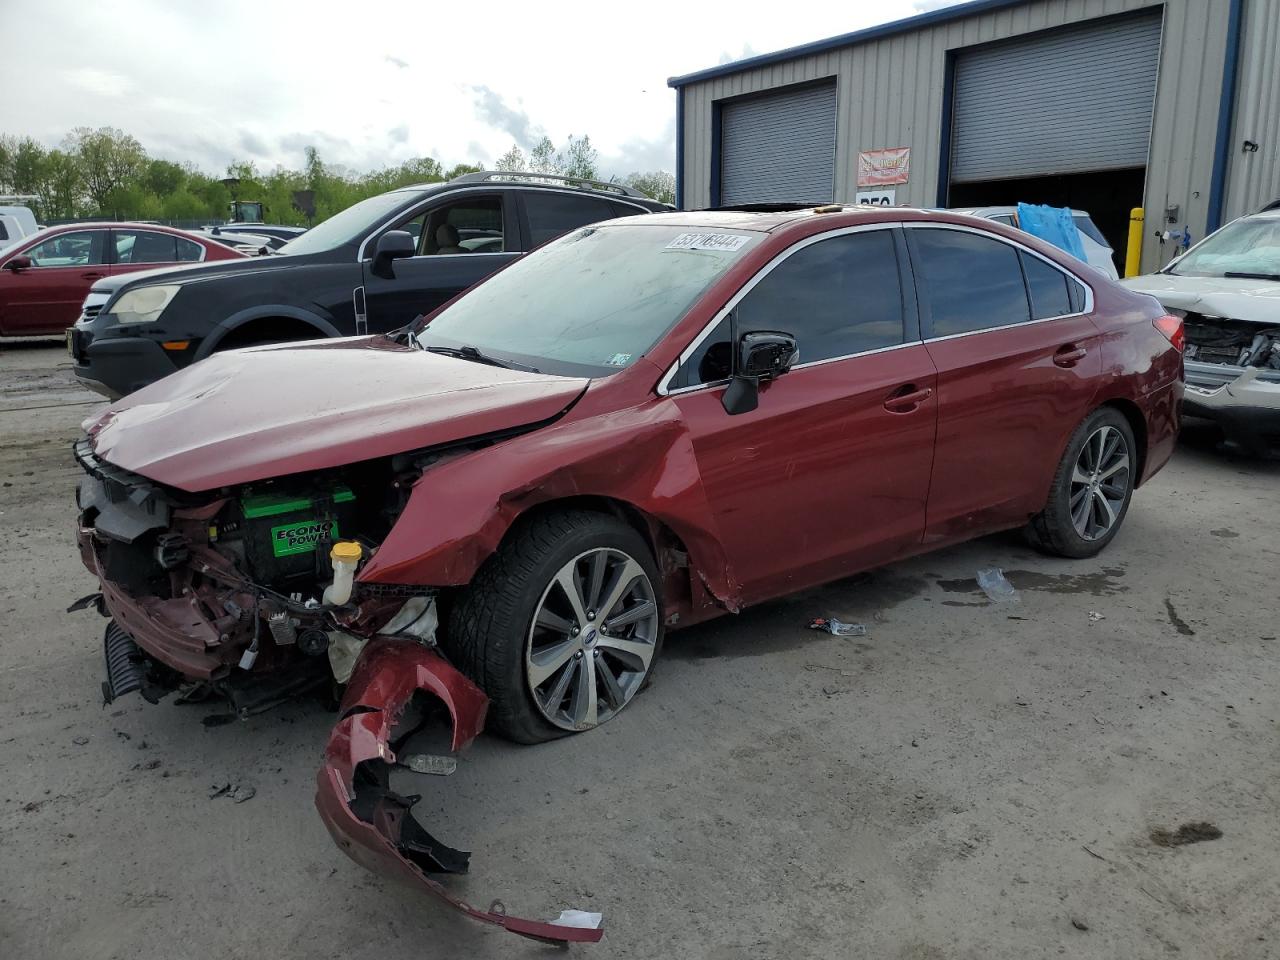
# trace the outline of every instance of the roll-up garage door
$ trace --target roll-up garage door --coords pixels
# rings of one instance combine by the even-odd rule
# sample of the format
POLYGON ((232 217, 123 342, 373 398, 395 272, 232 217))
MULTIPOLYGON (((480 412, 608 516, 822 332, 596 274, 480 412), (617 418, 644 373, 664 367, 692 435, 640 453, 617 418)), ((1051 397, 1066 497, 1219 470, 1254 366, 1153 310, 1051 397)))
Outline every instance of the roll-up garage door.
POLYGON ((728 205, 775 201, 830 202, 834 196, 836 117, 836 85, 832 83, 724 104, 721 113, 721 204, 728 205))
POLYGON ((959 54, 955 63, 954 88, 952 182, 970 182, 1146 166, 1161 33, 1161 16, 1157 13, 1057 29, 1029 38, 995 44, 959 54))

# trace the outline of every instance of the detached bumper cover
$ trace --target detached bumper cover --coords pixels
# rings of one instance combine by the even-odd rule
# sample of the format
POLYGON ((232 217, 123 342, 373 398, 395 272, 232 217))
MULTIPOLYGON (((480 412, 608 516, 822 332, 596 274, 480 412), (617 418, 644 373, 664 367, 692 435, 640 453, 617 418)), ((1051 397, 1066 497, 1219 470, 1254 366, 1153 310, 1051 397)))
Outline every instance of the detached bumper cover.
POLYGON ((534 940, 556 944, 600 941, 603 928, 529 920, 508 915, 499 903, 482 911, 450 893, 431 873, 465 872, 469 855, 438 842, 412 818, 411 809, 418 797, 401 797, 388 788, 388 774, 397 760, 390 744, 398 722, 418 690, 436 697, 448 711, 452 724, 452 750, 457 753, 482 731, 488 700, 482 692, 433 650, 411 641, 377 637, 366 646, 353 672, 337 723, 329 739, 317 780, 316 807, 339 848, 361 866, 418 887, 467 916, 534 940))

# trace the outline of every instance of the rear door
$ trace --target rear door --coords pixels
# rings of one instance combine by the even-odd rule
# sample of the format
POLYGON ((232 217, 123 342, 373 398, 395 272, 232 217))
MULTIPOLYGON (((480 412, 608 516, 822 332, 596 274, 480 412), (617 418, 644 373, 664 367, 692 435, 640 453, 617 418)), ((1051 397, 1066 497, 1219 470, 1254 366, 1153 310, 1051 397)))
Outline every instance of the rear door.
POLYGON ((993 530, 1019 525, 1043 507, 1051 478, 1070 434, 1090 410, 1101 368, 1100 333, 1089 317, 1092 294, 1084 284, 1048 259, 993 234, 971 228, 919 223, 906 225, 926 344, 938 372, 938 429, 926 533, 926 542, 963 539, 993 530))
MULTIPOLYGON (((355 293, 358 315, 361 296, 366 302, 367 333, 390 331, 432 311, 518 257, 522 248, 516 209, 510 195, 502 192, 477 192, 456 196, 415 211, 390 228, 409 231, 417 240, 417 256, 393 261, 387 276, 374 273, 372 259, 363 263, 364 291, 355 293)), ((377 239, 370 240, 367 253, 371 258, 377 239)))
POLYGON ((107 274, 106 257, 107 229, 85 229, 58 233, 5 252, 5 261, 20 255, 29 256, 33 265, 23 270, 0 270, 0 328, 8 336, 60 334, 75 322, 82 302, 92 283, 107 274))
POLYGON ((113 275, 177 265, 183 262, 202 259, 203 249, 196 243, 163 232, 132 228, 112 230, 109 248, 109 272, 113 275), (182 247, 180 256, 179 243, 182 247))
POLYGON ((674 396, 691 433, 700 473, 723 543, 747 602, 755 602, 871 567, 913 550, 922 541, 937 411, 934 365, 920 340, 901 232, 891 226, 840 231, 801 242, 764 270, 736 296, 702 336, 688 348, 666 389, 674 396), (757 329, 792 333, 799 343, 799 362, 790 372, 762 386, 757 410, 730 416, 722 406, 734 328, 738 335, 757 329))

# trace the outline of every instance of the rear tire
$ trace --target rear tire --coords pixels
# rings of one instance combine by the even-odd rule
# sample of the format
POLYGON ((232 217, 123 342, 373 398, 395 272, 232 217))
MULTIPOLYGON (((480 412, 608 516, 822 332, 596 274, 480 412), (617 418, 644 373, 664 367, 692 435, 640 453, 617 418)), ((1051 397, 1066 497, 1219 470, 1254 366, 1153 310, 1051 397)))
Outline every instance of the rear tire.
POLYGON ((595 727, 619 714, 650 679, 662 646, 664 613, 659 573, 646 540, 626 522, 608 514, 578 510, 543 514, 518 525, 454 602, 443 644, 452 661, 489 695, 488 728, 518 743, 542 742, 595 727))
POLYGON ((1054 476, 1046 506, 1025 528, 1026 537, 1033 546, 1048 554, 1069 558, 1086 558, 1098 554, 1116 535, 1127 513, 1137 476, 1138 455, 1132 429, 1124 416, 1112 407, 1102 407, 1086 418, 1073 433, 1054 476))

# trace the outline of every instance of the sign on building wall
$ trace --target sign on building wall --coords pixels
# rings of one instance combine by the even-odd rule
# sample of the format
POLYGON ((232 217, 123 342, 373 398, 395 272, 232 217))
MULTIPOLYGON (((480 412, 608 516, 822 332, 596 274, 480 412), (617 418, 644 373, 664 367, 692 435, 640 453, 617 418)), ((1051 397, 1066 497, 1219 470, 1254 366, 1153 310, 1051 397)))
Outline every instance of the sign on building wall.
POLYGON ((892 188, 857 190, 855 199, 857 204, 892 206, 896 204, 896 190, 892 188))
POLYGON ((910 147, 898 147, 868 151, 862 151, 858 153, 857 186, 861 188, 905 183, 909 181, 910 147))

